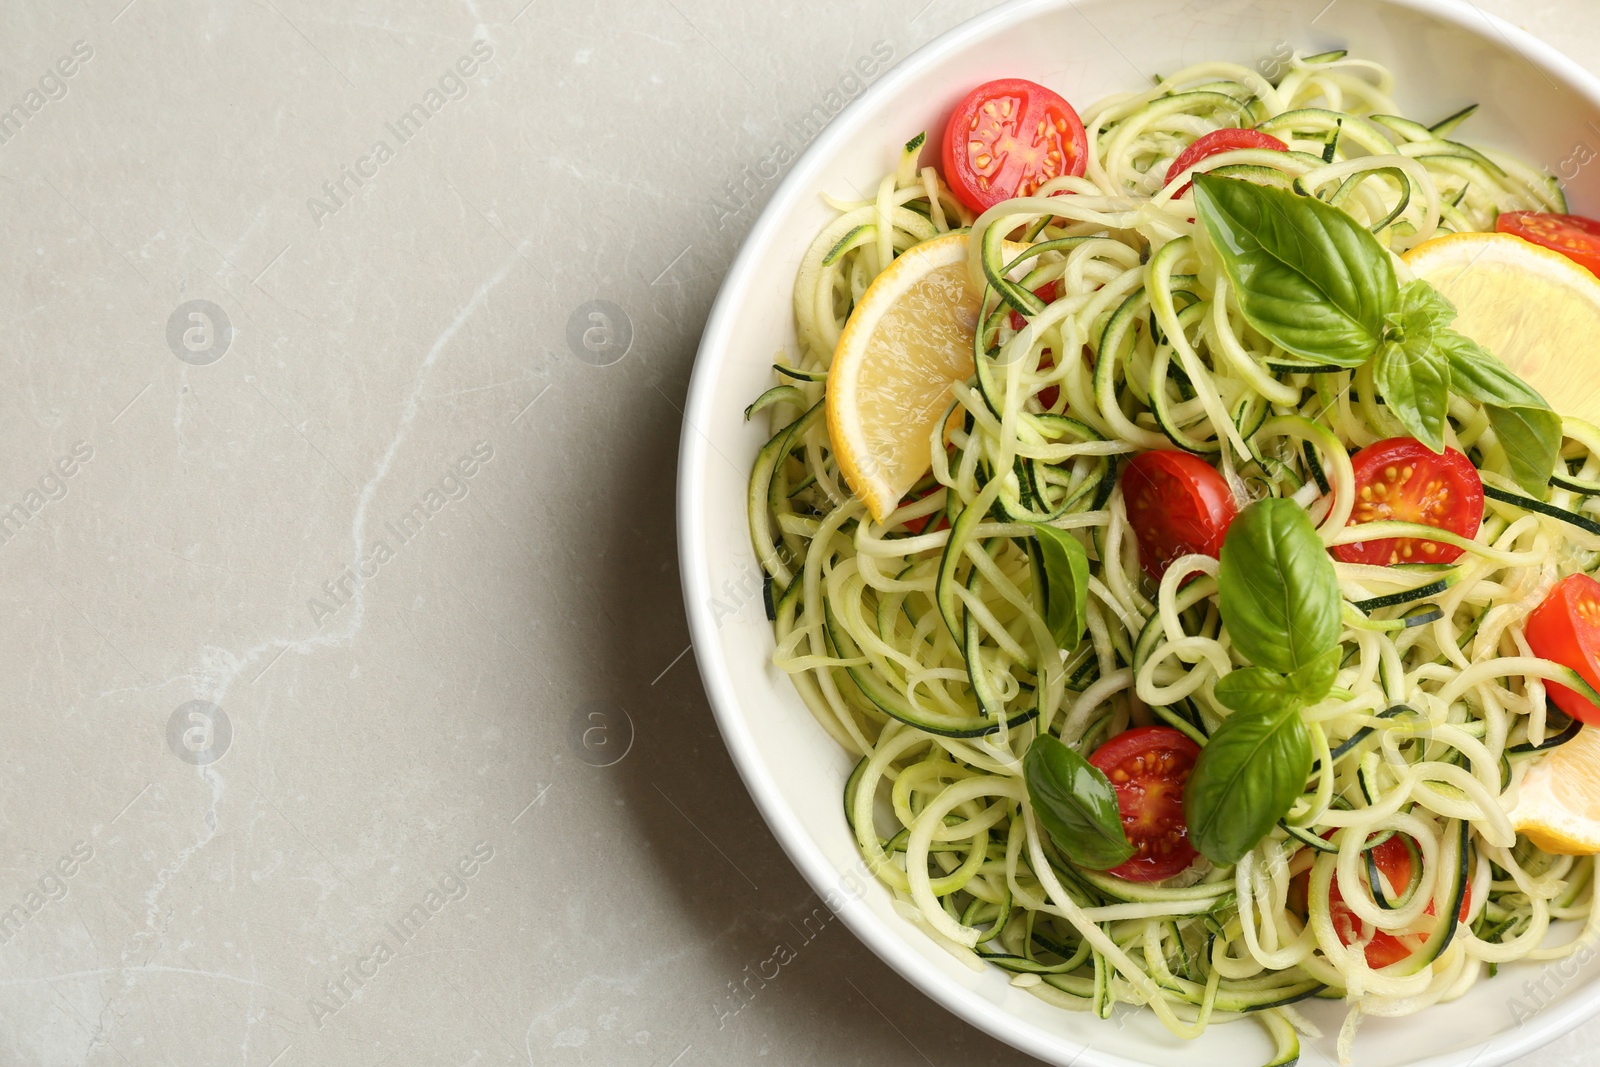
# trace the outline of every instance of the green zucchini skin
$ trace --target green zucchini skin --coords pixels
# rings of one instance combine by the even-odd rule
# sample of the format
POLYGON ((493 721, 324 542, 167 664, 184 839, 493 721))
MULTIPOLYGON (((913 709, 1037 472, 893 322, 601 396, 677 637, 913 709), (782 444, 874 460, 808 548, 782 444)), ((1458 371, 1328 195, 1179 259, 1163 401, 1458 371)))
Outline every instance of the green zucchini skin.
MULTIPOLYGON (((1177 878, 1147 884, 1080 867, 1041 828, 1016 757, 1042 731, 1088 755, 1123 730, 1163 723, 1217 753, 1232 708, 1218 699, 1218 678, 1272 655, 1224 624, 1215 569, 1158 586, 1138 566, 1139 532, 1121 498, 1124 457, 1163 447, 1194 454, 1221 471, 1237 500, 1292 500, 1312 516, 1311 555, 1349 535, 1331 517, 1354 490, 1350 454, 1393 433, 1404 405, 1342 348, 1304 347, 1244 316, 1246 281, 1223 273, 1199 203, 1163 175, 1202 129, 1255 128, 1286 141, 1289 150, 1248 149, 1190 174, 1197 189, 1232 178, 1263 187, 1240 196, 1312 198, 1357 220, 1355 235, 1398 254, 1435 233, 1488 228, 1514 192, 1552 210, 1565 201, 1524 163, 1456 140, 1474 108, 1425 124, 1377 107, 1345 114, 1305 94, 1274 95, 1210 68, 1203 78, 1161 84, 1095 128, 1097 151, 1132 130, 1135 166, 1109 167, 984 214, 964 211, 936 166, 921 172, 914 137, 873 199, 842 207, 808 252, 795 293, 799 356, 778 355, 772 383, 744 413, 775 427, 756 457, 746 500, 779 658, 809 706, 856 755, 844 778, 844 817, 875 872, 923 922, 1028 990, 1101 1017, 1148 1009, 1175 1023, 1250 1014, 1272 1038, 1271 1067, 1298 1064, 1302 1051, 1289 1005, 1345 994, 1332 951, 1243 982, 1220 977, 1214 961, 1251 952, 1241 925, 1283 904, 1280 862, 1325 870, 1349 839, 1379 912, 1416 909, 1425 873, 1439 913, 1392 975, 1424 973, 1450 951, 1474 871, 1507 854, 1539 871, 1546 858, 1489 849, 1494 827, 1463 820, 1483 789, 1506 791, 1523 766, 1580 735, 1558 715, 1535 744, 1522 721, 1535 697, 1516 669, 1588 693, 1580 678, 1526 665, 1440 699, 1457 666, 1509 654, 1496 606, 1527 591, 1528 539, 1504 536, 1514 522, 1556 542, 1600 535, 1600 432, 1569 428, 1548 501, 1506 489, 1504 448, 1476 402, 1451 398, 1448 431, 1489 483, 1483 532, 1456 563, 1376 571, 1335 556, 1340 595, 1335 677, 1298 708, 1314 741, 1312 771, 1284 815, 1249 854, 1264 895, 1238 896, 1248 870, 1197 863, 1177 878), (930 445, 930 469, 910 490, 927 520, 871 522, 854 507, 823 428, 832 340, 874 277, 920 240, 968 232, 976 307, 971 378, 956 384, 930 445), (1061 567, 1083 574, 1076 551, 1065 564, 1038 524, 1069 531, 1089 559, 1087 636, 1044 607, 1061 567), (1378 857, 1403 846, 1412 860, 1409 884, 1384 886, 1378 857), (971 791, 938 819, 924 814, 955 789, 971 791), (1443 858, 1438 872, 1424 872, 1423 855, 1443 858)), ((1493 873, 1475 928, 1484 940, 1509 941, 1531 916, 1493 873)), ((1338 51, 1288 62, 1296 78, 1365 79, 1369 69, 1338 51)), ((1574 877, 1559 908, 1581 907, 1588 883, 1574 877)), ((1388 533, 1425 539, 1431 528, 1413 523, 1388 533)), ((1600 550, 1566 562, 1600 571, 1600 550)))

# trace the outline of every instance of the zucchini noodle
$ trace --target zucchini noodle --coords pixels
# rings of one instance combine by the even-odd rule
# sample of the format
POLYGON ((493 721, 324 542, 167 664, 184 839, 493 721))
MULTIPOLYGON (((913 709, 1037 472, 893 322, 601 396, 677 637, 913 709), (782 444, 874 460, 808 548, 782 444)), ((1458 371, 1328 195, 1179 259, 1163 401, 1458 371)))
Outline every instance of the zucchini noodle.
MULTIPOLYGON (((1338 1045, 1346 1063, 1360 1018, 1406 1014, 1460 995, 1503 962, 1561 957, 1581 943, 1546 944, 1552 922, 1591 920, 1595 861, 1547 855, 1516 836, 1507 817, 1531 760, 1576 732, 1546 702, 1544 684, 1572 673, 1529 654, 1519 625, 1563 572, 1594 569, 1600 516, 1600 429, 1570 421, 1550 503, 1531 511, 1510 492, 1491 493, 1482 527, 1471 540, 1402 522, 1347 529, 1356 494, 1349 451, 1405 432, 1375 396, 1369 372, 1314 365, 1278 349, 1245 323, 1219 264, 1209 261, 1183 177, 1165 182, 1170 162, 1198 137, 1218 127, 1254 127, 1287 143, 1289 152, 1243 149, 1208 158, 1197 169, 1289 188, 1344 208, 1396 255, 1442 233, 1492 230, 1501 210, 1566 210, 1559 184, 1526 163, 1452 139, 1466 112, 1431 127, 1398 116, 1388 70, 1335 53, 1293 60, 1276 85, 1248 67, 1209 62, 1087 108, 1088 168, 973 216, 931 167, 918 168, 919 136, 868 201, 844 202, 804 255, 793 292, 799 356, 778 366, 780 385, 758 403, 777 430, 751 473, 750 518, 781 666, 829 735, 858 757, 843 804, 865 863, 917 921, 955 951, 975 953, 1051 1004, 1108 1017, 1115 1004, 1146 1006, 1179 1036, 1249 1013, 1281 1044, 1310 1025, 1289 1005, 1309 997, 1344 999, 1350 1011, 1338 1045), (1085 753, 1132 726, 1163 722, 1203 744, 1228 714, 1212 690, 1240 662, 1221 627, 1214 558, 1180 557, 1157 585, 1145 580, 1117 477, 1125 455, 1177 446, 1219 467, 1240 500, 1290 496, 1307 508, 1325 545, 1420 534, 1466 550, 1454 564, 1335 565, 1345 602, 1342 659, 1331 696, 1305 711, 1318 762, 1304 794, 1274 831, 1230 869, 1199 860, 1179 879, 1141 885, 1077 866, 1051 844, 1031 809, 1020 758, 1042 731, 1085 753), (971 377, 928 442, 932 470, 883 524, 873 522, 840 477, 822 415, 825 375, 847 318, 871 281, 908 247, 970 227, 971 281, 984 295, 971 377), (1061 649, 1041 614, 1028 522, 1050 523, 1082 541, 1092 563, 1085 640, 1061 649), (1372 849, 1397 836, 1414 857, 1412 883, 1374 899, 1372 849), (1397 936, 1412 954, 1392 967, 1369 968, 1363 948, 1378 931, 1397 936), (1049 282, 1056 296, 1015 320, 997 285, 1031 295, 1049 282), (1329 911, 1334 886, 1358 923, 1346 946, 1329 911)), ((1507 491, 1504 455, 1478 405, 1454 398, 1446 439, 1507 491)))

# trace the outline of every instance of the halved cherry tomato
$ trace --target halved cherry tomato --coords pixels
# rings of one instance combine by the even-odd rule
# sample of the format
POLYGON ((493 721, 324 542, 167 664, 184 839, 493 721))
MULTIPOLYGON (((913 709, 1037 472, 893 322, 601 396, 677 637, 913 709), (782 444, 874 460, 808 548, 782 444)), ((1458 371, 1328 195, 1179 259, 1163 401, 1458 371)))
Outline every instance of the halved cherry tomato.
MULTIPOLYGON (((1600 581, 1578 572, 1563 579, 1528 617, 1524 633, 1534 655, 1573 669, 1590 685, 1600 690, 1600 581)), ((1548 695, 1563 712, 1586 723, 1600 723, 1600 708, 1570 688, 1546 681, 1548 695)))
MULTIPOLYGON (((1046 304, 1052 303, 1057 298, 1059 286, 1057 281, 1053 280, 1045 283, 1033 293, 1046 304)), ((1059 396, 1059 388, 1055 386, 1047 386, 1038 392, 1039 403, 1046 409, 1053 407, 1059 396)), ((1009 320, 1013 331, 1021 331, 1027 322, 1019 312, 1011 311, 1009 320)), ((1039 367, 1040 371, 1052 368, 1054 363, 1050 350, 1046 349, 1041 355, 1039 367)))
POLYGON ((946 128, 942 151, 945 177, 955 195, 969 208, 979 213, 1007 199, 1031 195, 1041 184, 1055 177, 1083 174, 1087 163, 1087 138, 1079 116, 1069 103, 1051 90, 1028 80, 1012 78, 988 82, 976 88, 955 107, 946 128))
POLYGON ((1190 453, 1173 450, 1157 450, 1138 455, 1120 476, 1126 510, 1138 544, 1141 565, 1150 577, 1158 581, 1171 562, 1183 555, 1198 553, 1218 558, 1225 532, 1237 513, 1237 503, 1225 479, 1216 469, 1190 453))
MULTIPOLYGON (((903 523, 904 527, 913 534, 920 534, 926 531, 930 519, 937 519, 937 523, 933 528, 933 532, 941 531, 949 528, 948 516, 941 512, 936 512, 930 515, 908 520, 903 523)), ((902 505, 915 502, 916 497, 902 501, 902 505)))
POLYGON ((1153 726, 1133 729, 1112 738, 1089 756, 1089 762, 1106 774, 1116 793, 1123 827, 1136 852, 1132 858, 1106 873, 1129 881, 1150 882, 1170 878, 1187 868, 1198 854, 1189 841, 1183 810, 1183 790, 1200 752, 1198 744, 1176 729, 1153 726))
MULTIPOLYGON (((926 531, 930 522, 934 522, 933 531, 949 529, 948 516, 942 511, 936 511, 927 515, 905 521, 902 525, 915 536, 926 531)), ((924 480, 925 484, 920 484, 907 493, 898 506, 903 507, 923 499, 941 488, 940 484, 930 476, 924 480)))
POLYGON ((1496 226, 1498 232, 1511 234, 1561 253, 1600 276, 1600 221, 1580 216, 1532 212, 1506 212, 1499 215, 1496 226))
MULTIPOLYGON (((1276 138, 1252 129, 1240 129, 1228 128, 1214 131, 1201 137, 1188 146, 1170 165, 1164 183, 1169 185, 1184 172, 1209 157, 1224 152, 1242 149, 1265 149, 1288 152, 1288 145, 1276 138)), ((1183 196, 1190 188, 1192 183, 1187 183, 1174 194, 1174 198, 1183 196)))
MULTIPOLYGON (((1056 279, 1043 284, 1033 292, 1044 304, 1052 303, 1058 296, 1059 284, 1056 279)), ((1022 331, 1027 321, 1019 312, 1013 311, 1009 313, 1009 321, 1013 331, 1022 331)))
MULTIPOLYGON (((1369 931, 1345 902, 1336 877, 1330 886, 1329 908, 1332 924, 1343 945, 1349 946, 1371 932, 1365 951, 1368 966, 1377 969, 1396 963, 1410 955, 1411 951, 1401 939, 1384 931, 1369 931)), ((1412 855, 1397 834, 1370 850, 1374 863, 1395 893, 1402 893, 1412 880, 1412 855)), ((1291 898, 1303 911, 1308 892, 1309 871, 1296 876, 1291 885, 1291 898)), ((1469 882, 1458 917, 1464 923, 1471 911, 1471 887, 1469 882)), ((1434 902, 1430 901, 1424 912, 1429 915, 1437 914, 1434 902)), ((1418 938, 1424 942, 1428 935, 1422 934, 1418 938)), ((1331 839, 1332 830, 1322 836, 1331 839)))
MULTIPOLYGON (((1051 385, 1045 387, 1038 392, 1037 398, 1041 406, 1047 409, 1053 408, 1059 398, 1059 386, 1051 385)), ((1055 364, 1047 350, 1041 357, 1039 369, 1044 370, 1052 368, 1055 364)))
MULTIPOLYGON (((1349 524, 1394 520, 1433 526, 1469 539, 1476 535, 1483 519, 1484 497, 1481 477, 1465 455, 1452 448, 1439 455, 1412 437, 1382 440, 1358 452, 1353 459, 1357 499, 1349 524)), ((1450 563, 1462 555, 1461 547, 1417 538, 1388 538, 1335 546, 1332 551, 1343 562, 1379 565, 1402 563, 1450 563)))

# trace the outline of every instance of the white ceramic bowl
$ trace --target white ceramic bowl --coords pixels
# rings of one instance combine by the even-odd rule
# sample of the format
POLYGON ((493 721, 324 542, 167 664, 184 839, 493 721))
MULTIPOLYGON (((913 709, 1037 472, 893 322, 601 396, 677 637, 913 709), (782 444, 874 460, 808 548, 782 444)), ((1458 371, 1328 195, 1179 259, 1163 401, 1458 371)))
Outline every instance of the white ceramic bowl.
MULTIPOLYGON (((745 504, 747 472, 766 433, 742 420, 742 409, 771 382, 772 355, 794 348, 790 295, 797 264, 813 236, 831 217, 817 195, 825 190, 854 198, 893 166, 898 146, 923 129, 935 145, 948 111, 970 87, 998 76, 1021 76, 1045 83, 1082 107, 1108 93, 1149 85, 1150 75, 1208 59, 1257 64, 1289 45, 1307 54, 1342 46, 1394 69, 1405 115, 1438 119, 1473 101, 1483 107, 1459 136, 1516 151, 1566 176, 1575 211, 1600 209, 1600 166, 1579 167, 1600 148, 1600 83, 1552 48, 1464 2, 1441 0, 1017 0, 961 25, 900 63, 839 114, 796 163, 749 235, 713 308, 694 370, 681 445, 678 523, 685 598, 700 670, 728 747, 768 824, 803 875, 874 952, 940 1004, 994 1036, 1053 1064, 1104 1067, 1188 1062, 1246 1067, 1265 1062, 1270 1048, 1260 1028, 1249 1023, 1216 1026, 1189 1045, 1168 1035, 1147 1011, 1121 1011, 1113 1021, 1062 1011, 1010 986, 1000 970, 971 971, 894 912, 886 889, 864 877, 841 809, 842 787, 852 762, 813 720, 783 673, 771 667, 772 635, 751 589, 760 573, 749 542, 745 504)), ((1600 960, 1577 973, 1523 964, 1477 985, 1467 997, 1406 1019, 1366 1021, 1356 1048, 1362 1067, 1501 1065, 1566 1032, 1600 1009, 1600 960)), ((1331 1036, 1308 1044, 1302 1063, 1331 1063, 1342 1004, 1303 1005, 1331 1036)))

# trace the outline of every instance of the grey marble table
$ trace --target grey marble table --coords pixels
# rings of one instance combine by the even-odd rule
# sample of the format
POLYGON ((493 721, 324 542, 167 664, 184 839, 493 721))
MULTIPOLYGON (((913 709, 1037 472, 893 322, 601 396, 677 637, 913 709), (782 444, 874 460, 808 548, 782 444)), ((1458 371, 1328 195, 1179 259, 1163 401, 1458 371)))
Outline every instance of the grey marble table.
MULTIPOLYGON (((818 903, 766 831, 722 747, 690 656, 675 564, 674 469, 682 403, 700 328, 724 270, 806 120, 865 56, 887 65, 986 5, 976 0, 903 0, 797 9, 732 0, 365 0, 328 6, 303 0, 19 0, 0 6, 1 109, 0 199, 0 913, 0 1065, 354 1065, 1020 1064, 1028 1060, 939 1010, 836 925, 796 932, 818 903), (729 999, 729 988, 783 944, 799 948, 752 1000, 729 999)), ((1479 0, 1600 71, 1600 9, 1582 0, 1479 0)), ((1600 1037, 1600 1021, 1525 1063, 1577 1067, 1600 1037)))

